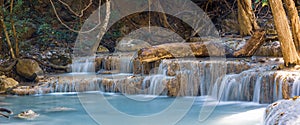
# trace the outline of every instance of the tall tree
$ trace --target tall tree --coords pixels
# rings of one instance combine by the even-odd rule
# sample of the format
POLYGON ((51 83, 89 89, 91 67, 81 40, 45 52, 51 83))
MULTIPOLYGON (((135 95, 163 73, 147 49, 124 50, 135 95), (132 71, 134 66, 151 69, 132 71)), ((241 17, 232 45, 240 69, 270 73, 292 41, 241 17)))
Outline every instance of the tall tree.
MULTIPOLYGON (((2 44, 3 44, 3 31, 2 30, 0 30, 0 51, 2 51, 2 44)), ((4 2, 4 0, 0 0, 0 9, 2 9, 2 7, 4 4, 3 2, 4 2)), ((0 16, 1 16, 1 12, 0 12, 0 16)), ((1 10, 0 11, 1 11, 1 10)), ((0 23, 1 24, 1 23, 0 23)), ((0 26, 1 27, 1 26, 0 26)))
POLYGON ((3 10, 4 0, 0 0, 0 4, 2 4, 2 6, 0 6, 0 25, 2 26, 1 30, 2 29, 5 35, 6 41, 9 47, 10 53, 12 58, 15 59, 16 57, 11 43, 10 38, 8 33, 7 28, 4 21, 4 14, 3 10))
POLYGON ((240 28, 240 34, 244 36, 245 35, 251 35, 255 32, 254 31, 259 29, 260 28, 257 23, 255 17, 255 15, 252 8, 252 1, 250 0, 238 0, 238 20, 240 28))
POLYGON ((13 35, 15 42, 15 49, 16 55, 18 58, 19 52, 19 44, 16 31, 15 24, 14 26, 13 14, 14 0, 10 0, 10 15, 9 13, 10 17, 10 21, 12 29, 13 35))
POLYGON ((292 34, 295 46, 296 46, 296 49, 299 55, 300 51, 300 23, 298 14, 297 9, 293 0, 284 0, 284 2, 286 6, 289 18, 290 18, 290 21, 292 30, 292 34))
POLYGON ((283 4, 281 0, 269 0, 269 1, 274 19, 275 27, 277 31, 278 35, 278 38, 281 44, 281 46, 283 57, 285 62, 285 66, 293 65, 296 64, 300 64, 300 59, 296 50, 295 43, 294 45, 292 34, 288 21, 287 16, 284 9, 283 4))

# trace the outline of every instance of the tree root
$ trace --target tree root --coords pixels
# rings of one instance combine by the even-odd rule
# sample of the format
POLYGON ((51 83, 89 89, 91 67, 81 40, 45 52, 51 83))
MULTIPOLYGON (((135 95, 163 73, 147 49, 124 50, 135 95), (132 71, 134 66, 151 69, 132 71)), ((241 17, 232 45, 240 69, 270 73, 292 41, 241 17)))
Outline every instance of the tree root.
POLYGON ((2 66, 4 67, 0 66, 0 71, 5 72, 11 71, 15 65, 16 65, 17 61, 15 58, 14 61, 10 64, 8 65, 10 66, 2 66), (6 67, 6 68, 5 69, 5 67, 6 67))

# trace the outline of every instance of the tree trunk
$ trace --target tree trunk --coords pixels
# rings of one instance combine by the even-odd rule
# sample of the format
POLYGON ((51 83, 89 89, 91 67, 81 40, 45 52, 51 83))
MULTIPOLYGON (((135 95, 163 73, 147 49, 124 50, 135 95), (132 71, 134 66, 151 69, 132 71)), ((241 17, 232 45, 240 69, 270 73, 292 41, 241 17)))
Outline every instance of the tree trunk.
POLYGON ((0 30, 0 51, 2 51, 2 43, 3 43, 2 39, 3 37, 2 30, 0 30))
MULTIPOLYGON (((0 51, 2 51, 3 39, 3 30, 0 30, 0 51)), ((4 4, 4 0, 0 0, 0 10, 1 12, 2 7, 4 4)), ((0 16, 3 16, 1 14, 3 13, 0 12, 0 16)), ((0 22, 0 24, 1 24, 1 23, 0 22)), ((0 27, 1 27, 1 26, 0 25, 0 27)))
POLYGON ((294 41, 295 46, 298 53, 299 55, 300 51, 300 25, 299 18, 298 14, 297 9, 293 0, 284 0, 288 13, 289 18, 291 22, 292 32, 292 34, 294 41))
MULTIPOLYGON (((7 44, 8 44, 11 55, 11 56, 14 60, 16 58, 14 52, 11 42, 9 36, 6 26, 4 20, 4 14, 2 8, 4 6, 1 6, 0 9, 0 25, 2 25, 2 28, 5 35, 7 44)), ((3 3, 3 0, 0 0, 0 3, 3 3)))
POLYGON ((285 66, 293 65, 295 64, 299 64, 300 62, 299 56, 298 55, 292 38, 292 34, 290 30, 290 28, 286 14, 281 0, 269 0, 269 1, 274 19, 275 26, 277 31, 279 40, 281 44, 281 48, 283 56, 285 62, 285 66))
POLYGON ((17 36, 16 29, 14 24, 13 15, 13 10, 14 0, 9 1, 11 2, 10 5, 10 21, 11 25, 14 38, 15 42, 15 47, 16 57, 18 57, 19 53, 19 44, 17 36))
POLYGON ((251 0, 238 0, 238 20, 240 28, 240 33, 242 36, 247 35, 251 35, 253 34, 255 30, 259 29, 259 27, 257 23, 256 22, 255 16, 252 9, 252 4, 251 0))
POLYGON ((96 52, 101 40, 103 37, 103 36, 106 32, 110 17, 111 11, 111 2, 110 0, 106 0, 106 13, 104 21, 102 22, 103 26, 102 24, 101 27, 99 34, 97 35, 102 37, 99 38, 99 42, 93 46, 92 51, 92 52, 96 52))

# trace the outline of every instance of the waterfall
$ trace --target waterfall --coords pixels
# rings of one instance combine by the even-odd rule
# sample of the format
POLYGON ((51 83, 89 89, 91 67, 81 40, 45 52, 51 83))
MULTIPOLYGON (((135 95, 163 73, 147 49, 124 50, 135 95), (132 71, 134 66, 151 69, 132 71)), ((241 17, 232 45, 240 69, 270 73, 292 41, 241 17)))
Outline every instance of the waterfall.
POLYGON ((131 59, 131 57, 127 56, 121 56, 120 59, 120 72, 123 73, 132 73, 133 71, 133 65, 131 59))
MULTIPOLYGON (((251 89, 253 87, 253 83, 251 80, 255 79, 256 73, 251 71, 245 71, 239 74, 229 74, 219 78, 214 84, 214 86, 212 92, 212 97, 219 99, 223 101, 250 101, 253 99, 251 98, 250 98, 252 94, 251 89)), ((258 83, 257 86, 259 86, 258 83)))
POLYGON ((261 84, 262 76, 259 76, 257 80, 256 81, 256 85, 255 83, 253 98, 253 102, 259 103, 260 102, 261 88, 261 84))
POLYGON ((77 58, 73 60, 72 67, 72 71, 73 73, 86 72, 95 72, 95 68, 94 57, 83 57, 85 58, 81 57, 83 58, 77 58))
MULTIPOLYGON (((59 77, 57 81, 49 82, 42 87, 49 88, 51 92, 72 92, 93 91, 100 90, 106 92, 120 92, 126 94, 142 94, 157 95, 180 96, 211 96, 222 101, 251 101, 257 103, 271 103, 283 98, 289 98, 295 96, 300 96, 300 75, 299 71, 284 71, 270 70, 270 66, 266 65, 262 66, 259 64, 252 65, 246 62, 238 61, 197 60, 187 59, 171 59, 161 60, 158 67, 151 69, 150 74, 129 74, 133 72, 133 65, 130 56, 112 56, 99 59, 101 63, 97 62, 101 69, 108 71, 115 70, 119 70, 121 73, 103 74, 95 75, 95 78, 89 78, 88 75, 84 76, 81 74, 74 77, 59 77)), ((88 57, 86 58, 79 58, 73 61, 72 68, 73 72, 94 72, 94 58, 88 57)), ((37 89, 41 91, 45 89, 37 89)))
POLYGON ((298 77, 298 80, 294 82, 293 86, 292 90, 293 88, 292 97, 295 96, 300 96, 300 80, 298 77))
POLYGON ((218 79, 214 85, 212 96, 216 98, 220 98, 223 101, 252 101, 256 103, 271 103, 280 99, 285 98, 289 98, 295 96, 300 96, 300 77, 299 72, 275 71, 270 71, 269 72, 267 68, 253 69, 244 71, 238 74, 230 74, 226 75, 222 78, 218 79))
POLYGON ((166 86, 163 82, 166 78, 166 76, 159 74, 157 75, 146 76, 143 81, 142 85, 142 89, 144 92, 144 94, 155 95, 166 95, 166 93, 164 93, 164 88, 165 90, 166 86))
POLYGON ((169 77, 166 74, 166 70, 167 70, 164 64, 165 63, 160 63, 159 67, 156 69, 154 69, 158 71, 153 71, 158 73, 156 74, 150 74, 144 78, 142 82, 142 86, 141 90, 142 90, 141 94, 156 95, 166 95, 166 81, 169 77))
POLYGON ((292 82, 293 82, 292 91, 291 95, 292 97, 296 96, 300 96, 300 76, 293 76, 294 78, 292 82))

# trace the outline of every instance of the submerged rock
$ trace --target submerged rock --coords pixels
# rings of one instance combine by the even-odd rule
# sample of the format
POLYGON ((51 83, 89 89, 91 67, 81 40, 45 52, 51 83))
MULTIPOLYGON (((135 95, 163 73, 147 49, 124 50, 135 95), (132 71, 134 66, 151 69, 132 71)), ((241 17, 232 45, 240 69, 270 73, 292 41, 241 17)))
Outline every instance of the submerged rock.
POLYGON ((40 117, 38 116, 40 115, 35 112, 31 110, 26 111, 22 112, 15 117, 28 120, 33 120, 38 117, 40 117))
POLYGON ((74 111, 77 109, 65 107, 55 107, 53 108, 48 109, 45 111, 50 112, 57 112, 70 111, 74 111))

